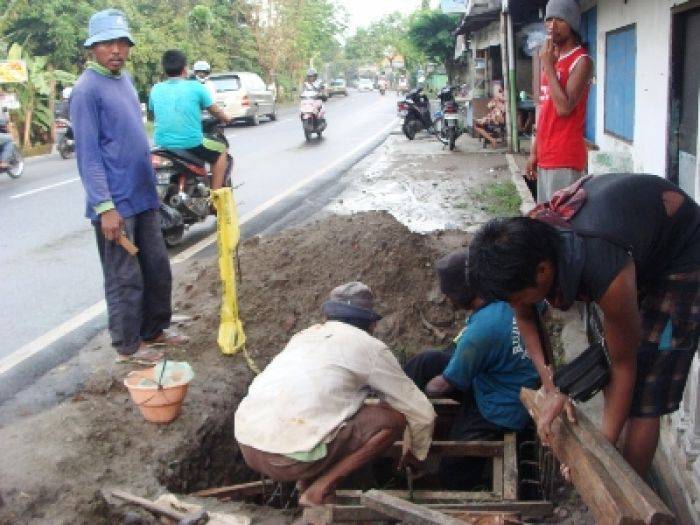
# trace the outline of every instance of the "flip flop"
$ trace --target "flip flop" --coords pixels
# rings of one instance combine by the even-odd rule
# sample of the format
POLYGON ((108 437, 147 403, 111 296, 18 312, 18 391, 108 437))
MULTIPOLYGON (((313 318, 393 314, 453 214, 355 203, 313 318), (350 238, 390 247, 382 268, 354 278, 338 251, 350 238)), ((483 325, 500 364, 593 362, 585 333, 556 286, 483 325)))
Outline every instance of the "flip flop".
POLYGON ((156 338, 146 341, 142 343, 149 347, 160 346, 180 347, 189 343, 189 337, 186 336, 173 331, 167 331, 163 330, 156 338))
POLYGON ((115 360, 115 363, 120 364, 129 364, 152 365, 163 359, 164 355, 164 352, 150 348, 141 348, 133 354, 125 355, 120 353, 115 360))

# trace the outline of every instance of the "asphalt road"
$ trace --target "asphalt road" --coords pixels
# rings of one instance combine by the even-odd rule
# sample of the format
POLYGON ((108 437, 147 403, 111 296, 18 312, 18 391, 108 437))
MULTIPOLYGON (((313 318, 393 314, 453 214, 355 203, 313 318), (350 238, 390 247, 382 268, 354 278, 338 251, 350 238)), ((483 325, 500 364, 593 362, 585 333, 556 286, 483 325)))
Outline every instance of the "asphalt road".
MULTIPOLYGON (((92 227, 84 215, 84 194, 74 159, 63 160, 56 154, 52 156, 28 160, 23 178, 12 180, 5 176, 0 179, 0 284, 0 363, 32 346, 34 351, 45 346, 46 335, 63 325, 61 340, 48 342, 62 349, 47 360, 58 362, 69 357, 91 336, 106 325, 106 315, 94 315, 96 306, 103 298, 102 277, 92 227)), ((331 98, 326 106, 328 126, 321 140, 305 141, 295 106, 280 110, 276 122, 263 122, 257 127, 235 126, 227 129, 235 162, 234 191, 241 218, 252 222, 263 214, 280 214, 298 205, 298 198, 312 179, 336 179, 349 165, 368 153, 387 132, 395 116, 395 95, 380 96, 377 92, 365 93, 352 92, 347 98, 331 98)), ((188 231, 184 243, 170 252, 174 260, 186 258, 195 244, 210 236, 215 230, 215 221, 211 218, 188 231)), ((34 373, 40 373, 42 367, 34 366, 34 373)))

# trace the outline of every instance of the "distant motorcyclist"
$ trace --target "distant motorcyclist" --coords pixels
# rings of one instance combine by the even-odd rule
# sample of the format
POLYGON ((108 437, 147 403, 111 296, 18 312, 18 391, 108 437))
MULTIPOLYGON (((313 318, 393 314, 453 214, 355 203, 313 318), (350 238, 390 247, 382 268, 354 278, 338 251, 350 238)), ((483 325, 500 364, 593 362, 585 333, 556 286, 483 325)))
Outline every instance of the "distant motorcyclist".
POLYGON ((232 118, 215 104, 206 88, 197 82, 187 78, 186 57, 180 50, 170 50, 163 53, 162 64, 168 79, 155 85, 151 91, 149 103, 149 108, 155 116, 155 126, 154 141, 157 146, 172 149, 185 149, 202 160, 210 164, 212 173, 211 190, 222 188, 227 165, 226 145, 218 141, 205 138, 202 130, 201 112, 205 109, 221 122, 229 122, 232 118))
POLYGON ((7 108, 3 107, 0 110, 0 169, 7 169, 10 164, 10 160, 12 156, 13 144, 13 139, 9 131, 10 116, 7 108))
POLYGON ((195 78, 206 87, 209 91, 213 101, 215 101, 216 95, 216 88, 214 84, 210 79, 211 67, 208 62, 203 60, 198 60, 193 65, 193 73, 195 78))
POLYGON ((321 96, 324 101, 327 98, 325 92, 326 87, 322 80, 318 79, 317 71, 313 68, 309 68, 306 73, 306 77, 304 83, 304 91, 314 91, 318 92, 321 96))

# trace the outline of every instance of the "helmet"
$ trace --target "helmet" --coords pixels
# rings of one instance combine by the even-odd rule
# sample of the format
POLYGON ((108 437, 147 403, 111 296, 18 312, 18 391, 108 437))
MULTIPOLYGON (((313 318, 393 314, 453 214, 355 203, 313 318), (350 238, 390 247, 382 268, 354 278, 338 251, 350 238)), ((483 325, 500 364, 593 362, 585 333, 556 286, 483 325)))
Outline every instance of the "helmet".
POLYGON ((318 76, 317 73, 317 71, 313 68, 309 68, 306 73, 306 76, 309 77, 314 76, 314 77, 318 76))
POLYGON ((208 72, 212 69, 211 68, 210 64, 205 61, 202 60, 195 62, 193 66, 193 71, 196 72, 208 72))

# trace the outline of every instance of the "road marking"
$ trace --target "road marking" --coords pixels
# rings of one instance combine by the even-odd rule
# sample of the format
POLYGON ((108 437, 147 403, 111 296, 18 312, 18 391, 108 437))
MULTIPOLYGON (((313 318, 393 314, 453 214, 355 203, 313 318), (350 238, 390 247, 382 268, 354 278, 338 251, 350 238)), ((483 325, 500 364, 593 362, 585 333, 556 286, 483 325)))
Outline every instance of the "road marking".
MULTIPOLYGON (((106 302, 102 300, 17 350, 0 360, 0 376, 27 359, 38 353, 61 338, 97 317, 106 311, 106 302)), ((298 182, 283 192, 263 203, 240 218, 240 225, 244 224, 312 181, 324 175, 371 144, 396 124, 396 118, 391 123, 376 134, 327 167, 298 182)), ((172 265, 184 262, 216 241, 216 231, 171 259, 172 265)), ((20 196, 51 188, 47 186, 21 195, 20 196)), ((80 178, 76 178, 58 184, 66 184, 80 178)))
POLYGON ((15 366, 39 352, 62 337, 98 316, 106 311, 106 304, 104 300, 101 301, 90 307, 74 317, 58 326, 36 339, 25 345, 0 361, 0 375, 5 373, 15 366))
POLYGON ((22 193, 10 196, 9 199, 16 199, 21 198, 37 193, 47 190, 62 186, 80 180, 80 177, 75 177, 70 179, 60 182, 38 188, 22 193))

